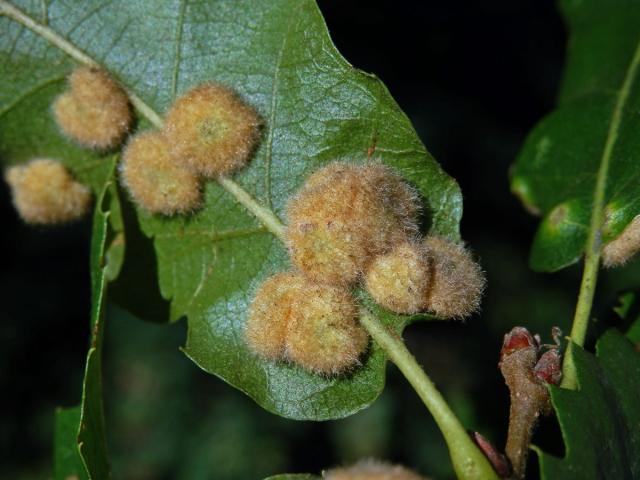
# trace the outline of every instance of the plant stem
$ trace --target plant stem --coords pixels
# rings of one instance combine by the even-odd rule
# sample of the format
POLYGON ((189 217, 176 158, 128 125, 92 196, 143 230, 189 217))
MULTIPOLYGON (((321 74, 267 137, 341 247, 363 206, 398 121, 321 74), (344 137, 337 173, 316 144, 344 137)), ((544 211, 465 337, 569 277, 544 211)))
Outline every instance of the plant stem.
POLYGON ((272 210, 260 204, 245 190, 238 184, 227 177, 221 176, 217 178, 218 183, 228 192, 230 193, 244 206, 272 233, 282 241, 284 241, 285 231, 285 226, 275 214, 272 210))
POLYGON ((368 311, 362 309, 360 318, 361 323, 380 347, 386 352, 390 359, 400 370, 412 386, 434 418, 443 435, 448 446, 453 466, 459 479, 467 480, 474 479, 490 480, 498 478, 489 462, 481 451, 477 447, 443 397, 402 341, 397 335, 386 327, 368 311))
MULTIPOLYGON (((601 159, 595 187, 590 226, 585 255, 585 265, 577 304, 570 336, 572 342, 579 346, 583 346, 586 336, 596 284, 602 247, 601 231, 604 220, 605 197, 609 168, 615 144, 617 140, 624 110, 627 101, 640 64, 640 43, 634 53, 617 96, 616 102, 613 110, 608 132, 601 159)), ((563 366, 563 380, 561 386, 565 388, 573 389, 577 387, 575 372, 575 367, 572 362, 572 355, 565 355, 565 360, 563 366)))
MULTIPOLYGON (((596 250, 588 250, 585 256, 585 263, 579 295, 570 335, 571 342, 576 345, 583 346, 586 337, 597 280, 601 250, 600 245, 597 245, 596 250)), ((576 370, 572 360, 573 356, 567 352, 564 357, 563 366, 563 375, 561 385, 562 388, 573 389, 577 388, 576 370)), ((570 343, 569 348, 572 348, 570 343)))

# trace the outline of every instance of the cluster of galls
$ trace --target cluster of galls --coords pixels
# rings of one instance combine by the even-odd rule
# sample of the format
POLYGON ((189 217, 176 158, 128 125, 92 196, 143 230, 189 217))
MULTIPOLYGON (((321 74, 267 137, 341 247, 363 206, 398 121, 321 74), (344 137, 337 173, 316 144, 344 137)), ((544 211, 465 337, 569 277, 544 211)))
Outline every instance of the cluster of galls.
POLYGON ((351 290, 362 279, 371 296, 378 304, 396 313, 406 314, 429 312, 440 318, 464 318, 478 308, 485 281, 482 271, 463 247, 440 237, 419 238, 418 217, 421 206, 417 192, 392 170, 379 163, 356 164, 334 162, 313 173, 288 204, 286 242, 295 271, 270 277, 259 289, 251 307, 246 329, 247 342, 255 352, 270 360, 289 360, 310 371, 322 374, 338 374, 356 365, 368 345, 368 336, 358 321, 359 308, 351 290))
POLYGON ((259 139, 260 118, 254 109, 243 102, 232 90, 217 84, 204 84, 194 88, 178 99, 169 110, 162 130, 145 132, 135 136, 125 148, 121 169, 122 182, 136 202, 149 212, 170 215, 192 211, 201 205, 201 184, 203 178, 212 178, 231 173, 246 164, 259 139))
MULTIPOLYGON (((63 133, 82 146, 99 150, 111 149, 122 142, 132 123, 132 116, 127 94, 106 72, 95 68, 83 67, 75 70, 69 77, 67 90, 58 96, 52 106, 52 112, 59 127, 63 133)), ((60 161, 51 159, 35 159, 24 165, 9 168, 5 174, 7 182, 11 188, 14 204, 21 217, 28 223, 45 225, 70 222, 79 218, 88 212, 91 199, 90 190, 73 179, 70 173, 60 161)))
MULTIPOLYGON (((143 132, 133 137, 126 146, 120 166, 122 182, 135 202, 151 213, 168 215, 191 212, 201 204, 202 179, 230 173, 246 164, 259 139, 259 117, 255 110, 244 103, 231 89, 215 84, 204 84, 193 89, 177 100, 167 114, 163 130, 143 132)), ((133 117, 128 96, 124 89, 102 69, 82 67, 75 70, 68 78, 68 89, 57 97, 52 106, 52 112, 61 132, 81 146, 103 151, 115 148, 124 141, 131 128, 133 117)), ((12 189, 14 204, 24 220, 30 223, 50 224, 69 221, 80 217, 88 210, 87 189, 72 181, 70 174, 61 163, 53 160, 38 161, 10 169, 5 176, 12 189), (52 175, 52 182, 41 181, 48 175, 52 175)))

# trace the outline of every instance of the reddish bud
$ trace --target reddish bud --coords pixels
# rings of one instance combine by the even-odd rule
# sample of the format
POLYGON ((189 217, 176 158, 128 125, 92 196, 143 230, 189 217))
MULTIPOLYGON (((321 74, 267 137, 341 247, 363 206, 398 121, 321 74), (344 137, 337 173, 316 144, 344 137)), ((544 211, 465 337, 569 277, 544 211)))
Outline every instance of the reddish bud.
POLYGON ((560 382, 562 374, 561 359, 561 355, 557 348, 552 348, 544 353, 537 362, 534 368, 534 376, 539 379, 549 384, 558 385, 560 382))
POLYGON ((500 478, 507 478, 511 473, 511 469, 509 461, 505 455, 497 450, 487 439, 477 432, 472 432, 471 437, 482 452, 489 461, 500 478))
POLYGON ((538 343, 534 336, 533 337, 525 327, 514 327, 509 333, 505 335, 500 355, 501 361, 506 356, 517 350, 533 347, 537 349, 538 347, 538 343))

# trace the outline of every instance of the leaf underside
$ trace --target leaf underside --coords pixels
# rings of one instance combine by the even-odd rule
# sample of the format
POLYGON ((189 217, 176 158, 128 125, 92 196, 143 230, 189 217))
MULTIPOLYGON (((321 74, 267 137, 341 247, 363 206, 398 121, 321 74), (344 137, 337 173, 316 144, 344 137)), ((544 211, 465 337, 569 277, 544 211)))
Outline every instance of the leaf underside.
POLYGON ((539 271, 555 271, 577 262, 584 253, 592 216, 596 208, 602 215, 601 235, 604 243, 614 239, 640 211, 640 135, 640 118, 636 113, 640 108, 640 3, 620 0, 586 0, 581 2, 562 0, 560 5, 570 32, 567 63, 557 108, 540 122, 528 137, 511 173, 511 188, 528 209, 543 216, 533 242, 530 259, 531 267, 539 271), (605 182, 602 202, 595 202, 596 183, 600 175, 605 182))
MULTIPOLYGON (((250 165, 233 179, 264 205, 283 219, 287 201, 309 174, 331 160, 342 159, 360 162, 376 159, 394 167, 420 190, 425 204, 425 229, 457 240, 462 208, 459 186, 443 172, 423 146, 410 123, 378 79, 353 68, 336 52, 316 3, 310 0, 180 2, 167 0, 113 3, 96 1, 78 3, 53 2, 45 13, 29 1, 16 3, 21 9, 97 61, 160 115, 164 113, 177 95, 202 82, 215 81, 232 86, 262 115, 265 125, 260 146, 250 165)), ((292 365, 262 361, 248 351, 242 335, 248 305, 256 288, 269 275, 291 267, 283 245, 214 181, 205 186, 205 206, 194 215, 169 218, 153 216, 137 209, 127 220, 131 205, 123 205, 128 253, 114 289, 117 301, 144 319, 159 322, 188 318, 188 337, 184 351, 196 364, 251 396, 263 408, 288 418, 322 420, 347 416, 371 404, 383 389, 386 357, 373 345, 358 369, 343 377, 329 378, 308 373, 292 365), (155 263, 130 252, 129 240, 138 237, 137 228, 154 241, 155 263), (141 298, 158 298, 158 290, 169 303, 169 316, 158 302, 141 302, 141 298)), ((93 179, 111 157, 81 150, 60 136, 47 110, 52 100, 64 87, 63 79, 76 65, 54 45, 9 18, 0 18, 0 79, 0 156, 5 163, 21 163, 34 156, 51 156, 63 159, 80 180, 98 186, 93 179)), ((387 316, 399 332, 410 318, 387 316)), ((142 117, 137 129, 143 129, 148 124, 142 117)))
POLYGON ((615 330, 610 330, 601 337, 597 344, 595 356, 573 344, 568 354, 572 354, 578 372, 579 390, 575 391, 551 387, 551 397, 562 431, 565 444, 566 454, 564 458, 558 458, 537 449, 543 479, 627 479, 640 478, 640 379, 640 354, 629 340, 615 330))

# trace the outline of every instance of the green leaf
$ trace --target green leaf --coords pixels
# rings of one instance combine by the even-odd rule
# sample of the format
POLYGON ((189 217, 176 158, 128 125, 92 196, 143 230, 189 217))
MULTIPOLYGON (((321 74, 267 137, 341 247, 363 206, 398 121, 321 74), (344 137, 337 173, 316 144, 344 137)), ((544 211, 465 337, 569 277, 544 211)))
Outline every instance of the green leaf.
POLYGON ((543 479, 553 479, 640 478, 640 381, 640 354, 629 341, 616 330, 610 330, 601 337, 597 344, 595 357, 573 343, 568 352, 572 356, 577 370, 579 390, 569 390, 551 386, 551 398, 562 430, 566 453, 565 458, 558 458, 537 449, 543 479))
POLYGON ((84 480, 88 478, 86 472, 80 453, 78 446, 77 436, 80 423, 80 406, 66 409, 58 408, 55 414, 54 447, 54 479, 62 479, 75 478, 84 480))
POLYGON ((607 242, 615 238, 640 211, 640 164, 636 161, 640 151, 640 118, 636 113, 640 107, 640 87, 638 73, 640 62, 640 3, 617 0, 587 0, 579 2, 563 0, 560 4, 571 33, 568 49, 568 57, 558 107, 538 124, 528 137, 511 173, 511 188, 529 210, 544 216, 534 239, 530 259, 531 268, 541 271, 555 271, 577 262, 585 251, 591 230, 591 243, 607 242))
MULTIPOLYGON (((204 209, 189 217, 162 218, 137 211, 138 227, 154 241, 160 292, 170 303, 170 320, 187 317, 189 327, 185 353, 199 366, 248 394, 267 410, 290 418, 320 420, 344 417, 370 405, 383 389, 386 357, 376 345, 370 349, 363 366, 350 375, 337 378, 319 377, 287 364, 265 362, 250 354, 242 337, 248 303, 257 287, 267 276, 290 267, 284 246, 239 202, 233 188, 249 194, 261 205, 283 219, 286 202, 311 172, 335 158, 360 162, 372 157, 394 167, 418 187, 424 198, 426 229, 458 240, 462 203, 458 185, 444 173, 423 146, 410 123, 378 79, 353 68, 337 52, 330 39, 323 19, 314 0, 176 2, 172 1, 108 3, 93 0, 79 4, 51 3, 44 28, 42 11, 23 1, 20 8, 37 24, 26 29, 21 24, 30 23, 17 15, 2 20, 4 61, 8 70, 30 69, 28 74, 15 74, 13 98, 30 98, 34 86, 50 77, 50 61, 55 62, 58 76, 67 72, 71 64, 61 49, 83 63, 87 55, 112 73, 134 94, 140 115, 156 125, 175 97, 200 82, 215 81, 231 85, 260 112, 266 123, 262 143, 250 165, 235 177, 231 187, 212 182, 206 185, 204 209)), ((136 272, 152 273, 137 255, 128 255, 117 283, 137 287, 128 299, 125 288, 118 288, 117 300, 125 306, 135 304, 142 298, 156 298, 153 284, 132 279, 136 272)), ((151 321, 165 321, 152 304, 134 313, 151 321)), ((45 107, 59 89, 58 83, 47 96, 40 92, 42 123, 50 122, 45 107)), ((21 134, 18 126, 5 144, 21 134)), ((134 236, 127 222, 127 237, 134 236)))
MULTIPOLYGON (((111 183, 107 183, 98 199, 94 215, 91 249, 91 275, 92 295, 90 324, 91 330, 90 345, 86 361, 80 406, 71 409, 59 410, 56 415, 56 431, 54 441, 55 458, 54 471, 56 479, 68 479, 70 469, 76 470, 80 478, 110 478, 106 439, 102 387, 102 351, 107 285, 109 273, 117 275, 117 268, 120 262, 119 253, 110 253, 111 249, 120 252, 122 245, 121 233, 122 222, 118 215, 116 191, 111 183), (108 264, 110 258, 115 260, 116 266, 108 264), (78 470, 82 465, 82 473, 78 470)), ((110 166, 115 169, 115 159, 110 166)))

